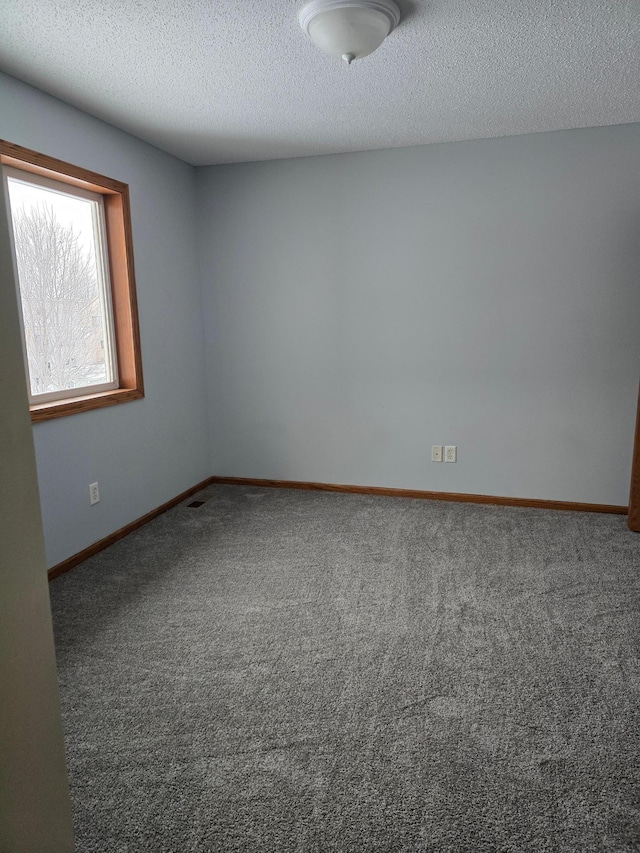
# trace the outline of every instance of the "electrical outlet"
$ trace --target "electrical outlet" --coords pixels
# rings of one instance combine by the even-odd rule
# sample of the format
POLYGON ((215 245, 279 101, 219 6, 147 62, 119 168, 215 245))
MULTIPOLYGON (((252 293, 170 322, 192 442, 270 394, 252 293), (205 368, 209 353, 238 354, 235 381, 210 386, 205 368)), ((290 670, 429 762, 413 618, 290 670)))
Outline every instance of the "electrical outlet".
POLYGON ((457 460, 457 446, 445 446, 445 462, 451 463, 455 463, 457 460))
POLYGON ((433 445, 431 452, 431 462, 443 462, 443 445, 433 445))
POLYGON ((98 482, 95 482, 89 485, 90 506, 98 503, 100 499, 99 496, 99 489, 98 482))

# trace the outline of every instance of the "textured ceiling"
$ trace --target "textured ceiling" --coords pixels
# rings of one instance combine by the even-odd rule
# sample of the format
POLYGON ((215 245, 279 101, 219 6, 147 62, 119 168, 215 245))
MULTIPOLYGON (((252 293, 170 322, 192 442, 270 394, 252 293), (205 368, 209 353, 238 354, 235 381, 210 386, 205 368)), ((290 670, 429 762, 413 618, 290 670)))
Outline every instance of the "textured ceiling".
POLYGON ((361 150, 640 121, 640 0, 399 0, 404 19, 376 53, 348 67, 321 54, 300 30, 296 17, 303 0, 4 0, 0 5, 0 68, 193 164, 210 164, 361 150))

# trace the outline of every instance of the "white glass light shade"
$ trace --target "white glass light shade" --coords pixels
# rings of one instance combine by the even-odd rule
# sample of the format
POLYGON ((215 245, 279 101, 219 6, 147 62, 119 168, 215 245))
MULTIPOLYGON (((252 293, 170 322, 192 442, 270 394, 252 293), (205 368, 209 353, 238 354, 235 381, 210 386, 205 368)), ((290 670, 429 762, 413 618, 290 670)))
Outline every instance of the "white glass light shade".
POLYGON ((377 49, 400 20, 400 13, 396 4, 390 0, 315 0, 302 9, 299 15, 300 25, 320 49, 329 56, 344 59, 349 63, 354 59, 365 57, 377 49))

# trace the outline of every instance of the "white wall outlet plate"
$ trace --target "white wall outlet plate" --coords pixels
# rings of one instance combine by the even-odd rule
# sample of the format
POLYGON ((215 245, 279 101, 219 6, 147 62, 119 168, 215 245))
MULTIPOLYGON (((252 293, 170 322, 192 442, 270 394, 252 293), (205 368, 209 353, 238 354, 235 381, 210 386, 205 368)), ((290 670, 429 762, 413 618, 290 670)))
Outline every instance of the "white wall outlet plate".
POLYGON ((431 451, 431 462, 443 462, 443 445, 433 445, 431 451))
POLYGON ((457 446, 445 446, 445 462, 451 463, 455 463, 457 460, 457 446))
POLYGON ((90 505, 93 505, 98 503, 100 499, 99 496, 99 492, 98 481, 89 485, 90 505))

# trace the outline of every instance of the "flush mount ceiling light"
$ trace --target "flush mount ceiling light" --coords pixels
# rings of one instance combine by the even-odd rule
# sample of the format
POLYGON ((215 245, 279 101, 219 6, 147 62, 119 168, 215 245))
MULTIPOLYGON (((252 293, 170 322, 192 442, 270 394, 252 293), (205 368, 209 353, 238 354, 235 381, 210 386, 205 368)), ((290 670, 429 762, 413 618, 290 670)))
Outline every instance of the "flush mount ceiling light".
POLYGON ((312 0, 299 13, 299 24, 318 47, 329 56, 344 59, 349 65, 353 60, 367 56, 378 48, 387 36, 400 22, 400 11, 394 0, 312 0))

